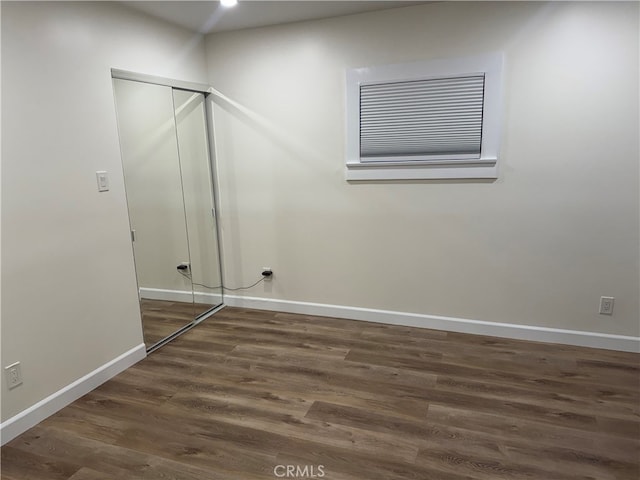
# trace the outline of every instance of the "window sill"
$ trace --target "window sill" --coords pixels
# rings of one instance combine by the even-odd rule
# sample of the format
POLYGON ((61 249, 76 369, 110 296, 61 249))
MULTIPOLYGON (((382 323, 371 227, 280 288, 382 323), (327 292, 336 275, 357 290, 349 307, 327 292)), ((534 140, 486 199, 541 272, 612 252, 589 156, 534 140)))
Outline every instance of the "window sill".
POLYGON ((496 163, 497 159, 483 159, 476 162, 450 162, 444 163, 428 162, 407 162, 403 163, 379 162, 347 162, 346 177, 347 181, 403 180, 465 179, 497 179, 498 175, 496 163))

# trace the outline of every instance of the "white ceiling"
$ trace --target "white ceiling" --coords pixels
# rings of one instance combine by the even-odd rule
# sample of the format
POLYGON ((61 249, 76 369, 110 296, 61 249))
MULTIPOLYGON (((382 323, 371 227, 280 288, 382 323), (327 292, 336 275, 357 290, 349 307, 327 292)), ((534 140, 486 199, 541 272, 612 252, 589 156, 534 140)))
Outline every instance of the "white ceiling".
POLYGON ((404 1, 361 0, 357 1, 329 0, 320 1, 310 0, 284 1, 262 0, 239 0, 238 5, 230 8, 221 7, 217 0, 206 1, 126 1, 120 2, 130 7, 196 32, 207 33, 233 30, 294 22, 299 21, 332 17, 419 4, 428 2, 418 0, 404 1))

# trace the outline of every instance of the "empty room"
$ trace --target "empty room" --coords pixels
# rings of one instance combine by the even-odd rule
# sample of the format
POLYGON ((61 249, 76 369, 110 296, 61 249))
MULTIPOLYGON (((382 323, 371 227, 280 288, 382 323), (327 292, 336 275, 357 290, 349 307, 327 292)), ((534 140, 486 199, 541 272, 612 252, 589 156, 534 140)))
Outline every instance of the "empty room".
POLYGON ((327 1, 214 0, 206 1, 1 1, 1 231, 1 480, 286 480, 638 480, 640 473, 640 6, 639 2, 327 1))

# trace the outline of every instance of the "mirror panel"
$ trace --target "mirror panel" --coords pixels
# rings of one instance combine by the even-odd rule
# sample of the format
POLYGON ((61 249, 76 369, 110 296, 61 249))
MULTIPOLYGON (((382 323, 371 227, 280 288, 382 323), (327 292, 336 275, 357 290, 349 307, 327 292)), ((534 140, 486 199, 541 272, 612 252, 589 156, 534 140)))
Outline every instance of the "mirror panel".
POLYGON ((190 264, 188 240, 180 165, 176 139, 172 88, 126 80, 114 79, 114 87, 126 191, 140 299, 145 344, 149 347, 178 330, 192 323, 194 316, 194 298, 189 272, 176 269, 181 263, 190 264))
POLYGON ((191 262, 190 272, 194 295, 195 315, 200 315, 214 307, 222 304, 222 284, 213 193, 213 186, 206 123, 205 99, 203 94, 173 89, 176 129, 181 171, 188 242, 191 262))

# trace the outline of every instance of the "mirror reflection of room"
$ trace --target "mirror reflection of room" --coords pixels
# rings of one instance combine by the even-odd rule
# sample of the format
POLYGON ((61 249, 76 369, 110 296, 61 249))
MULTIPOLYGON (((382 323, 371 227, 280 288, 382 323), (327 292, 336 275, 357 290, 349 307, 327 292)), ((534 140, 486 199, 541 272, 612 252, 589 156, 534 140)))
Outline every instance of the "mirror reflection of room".
POLYGON ((167 86, 114 78, 114 83, 123 166, 134 257, 135 261, 145 345, 150 348, 193 324, 200 317, 222 303, 221 279, 210 159, 209 154, 204 93, 177 90, 167 86))

